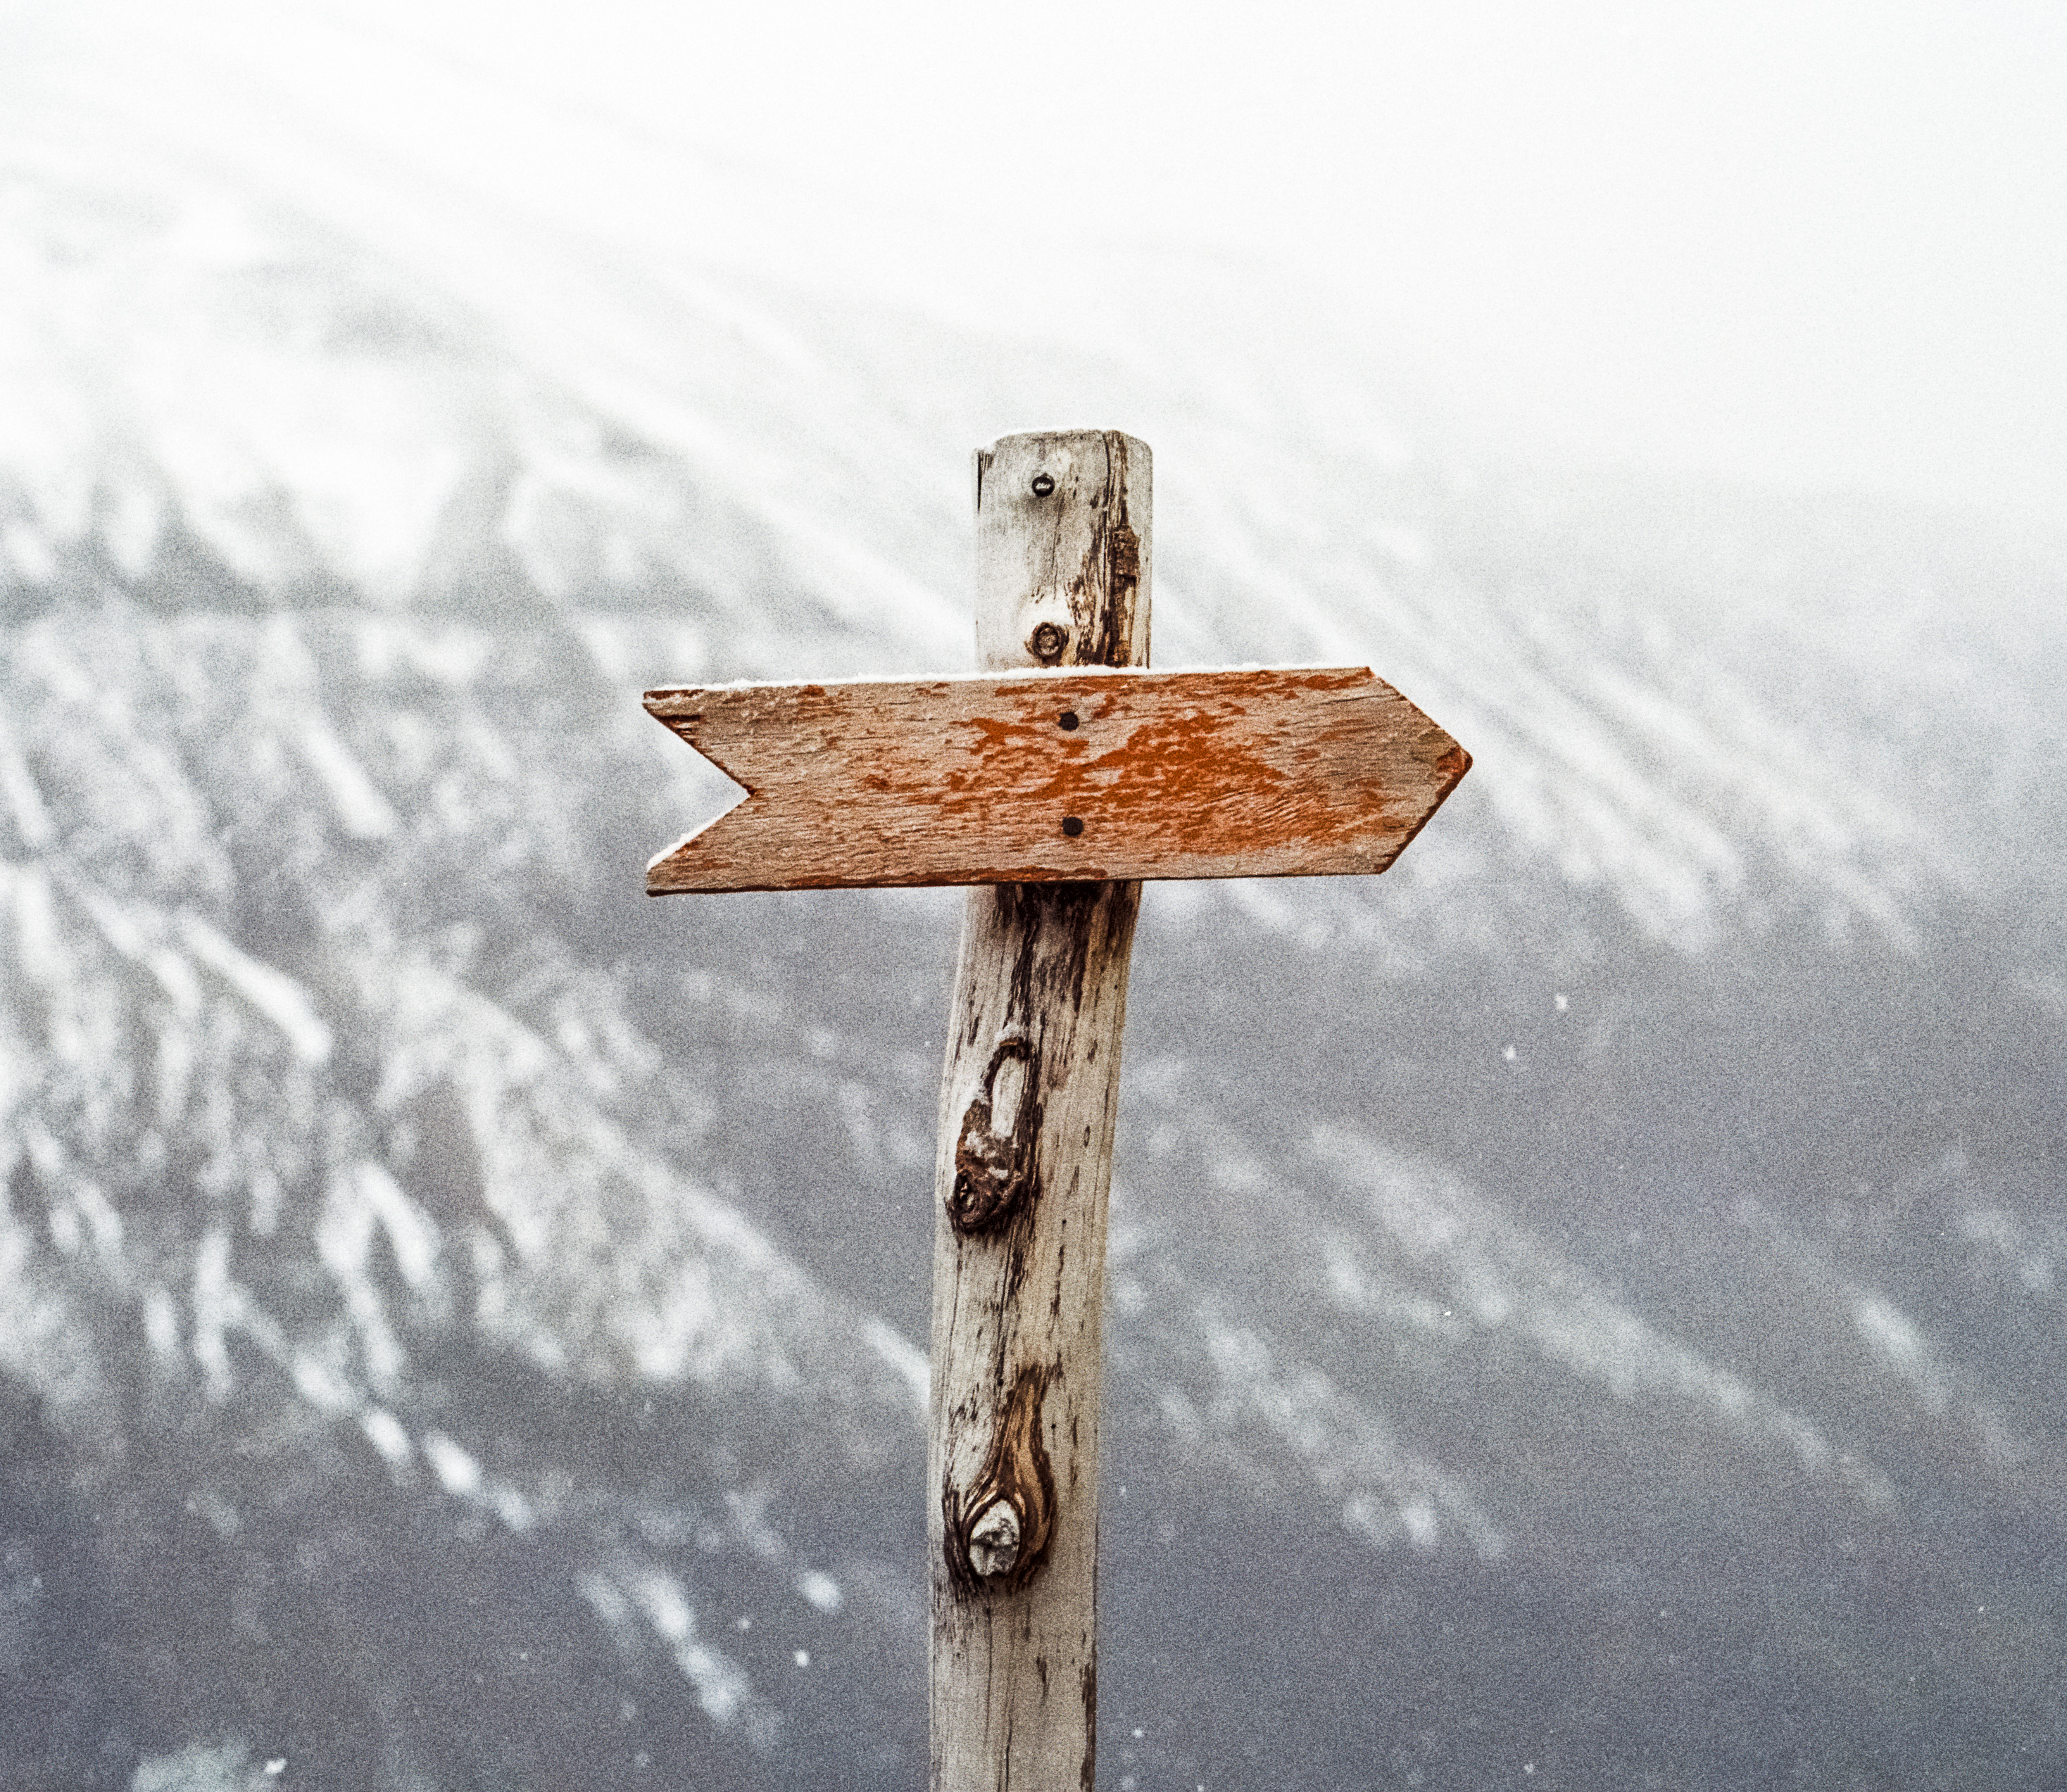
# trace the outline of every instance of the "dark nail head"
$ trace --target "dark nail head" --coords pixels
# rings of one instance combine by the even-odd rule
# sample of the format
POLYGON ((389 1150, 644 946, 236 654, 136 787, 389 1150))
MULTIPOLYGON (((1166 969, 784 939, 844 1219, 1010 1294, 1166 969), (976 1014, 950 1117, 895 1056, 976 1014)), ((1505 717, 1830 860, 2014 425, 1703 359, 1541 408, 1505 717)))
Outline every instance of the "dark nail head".
POLYGON ((1069 816, 1063 818, 1062 830, 1066 836, 1074 838, 1082 834, 1084 825, 1081 818, 1074 816, 1069 816))
POLYGON ((1034 658, 1039 663, 1052 665, 1059 660, 1067 644, 1067 634, 1064 629, 1053 621, 1043 621, 1033 630, 1027 644, 1034 658))
POLYGON ((1031 482, 1031 490, 1036 497, 1045 497, 1050 494, 1054 489, 1054 481, 1051 476, 1044 472, 1035 475, 1031 482))
POLYGON ((1074 731, 1079 725, 1079 718, 1074 711, 1063 712, 1059 717, 1059 725, 1064 731, 1074 731))

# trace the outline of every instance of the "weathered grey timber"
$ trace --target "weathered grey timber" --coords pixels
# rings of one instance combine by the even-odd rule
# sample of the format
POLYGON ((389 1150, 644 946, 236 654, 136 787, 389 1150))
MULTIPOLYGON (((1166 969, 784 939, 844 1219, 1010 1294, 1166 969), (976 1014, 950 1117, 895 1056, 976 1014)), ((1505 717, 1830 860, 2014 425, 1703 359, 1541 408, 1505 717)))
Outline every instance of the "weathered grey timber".
MULTIPOLYGON (((944 1076, 938 1163, 928 1497, 932 1563, 932 1783, 936 1792, 1091 1786, 1095 1745, 1098 1423, 1107 1214, 1129 959, 1140 893, 1138 882, 978 886, 968 898, 944 1076)), ((1151 464, 1146 445, 1115 432, 1008 436, 977 456, 977 640, 982 667, 1143 665, 1148 660, 1151 464)))

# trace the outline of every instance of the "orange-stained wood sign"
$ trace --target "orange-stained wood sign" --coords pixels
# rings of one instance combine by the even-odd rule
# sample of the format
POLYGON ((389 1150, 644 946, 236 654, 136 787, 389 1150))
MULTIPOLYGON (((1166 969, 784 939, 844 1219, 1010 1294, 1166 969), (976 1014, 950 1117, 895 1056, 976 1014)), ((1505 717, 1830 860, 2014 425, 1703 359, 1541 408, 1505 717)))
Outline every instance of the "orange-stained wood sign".
POLYGON ((645 693, 646 707, 748 791, 746 800, 652 861, 648 893, 1375 873, 1388 867, 1469 768, 1469 755, 1412 703, 1365 668, 1273 668, 1204 671, 1072 671, 929 679, 660 688, 645 693))

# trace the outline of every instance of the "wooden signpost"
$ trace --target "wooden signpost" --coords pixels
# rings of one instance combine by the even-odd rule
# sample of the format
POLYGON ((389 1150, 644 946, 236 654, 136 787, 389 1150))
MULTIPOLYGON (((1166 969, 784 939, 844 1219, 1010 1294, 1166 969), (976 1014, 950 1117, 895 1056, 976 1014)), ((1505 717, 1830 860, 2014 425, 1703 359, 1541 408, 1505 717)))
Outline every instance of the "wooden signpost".
POLYGON ((932 1563, 932 1784, 937 1792, 1090 1788, 1095 1749, 1098 1451, 1107 1211, 1129 959, 1142 879, 1383 871, 1464 776, 1469 756, 1408 701, 1362 668, 1148 673, 1151 463, 1147 446, 1115 431, 1013 435, 976 455, 977 677, 649 691, 646 707, 747 789, 746 801, 652 862, 651 893, 925 884, 969 884, 940 1097, 928 1491, 932 1563))

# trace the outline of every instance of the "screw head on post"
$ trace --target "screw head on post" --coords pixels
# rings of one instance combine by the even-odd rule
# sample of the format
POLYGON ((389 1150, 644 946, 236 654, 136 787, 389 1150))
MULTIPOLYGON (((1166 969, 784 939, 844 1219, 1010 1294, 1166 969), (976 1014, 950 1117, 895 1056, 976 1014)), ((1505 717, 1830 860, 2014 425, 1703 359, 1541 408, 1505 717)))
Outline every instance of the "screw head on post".
POLYGON ((1068 632, 1054 621, 1043 620, 1032 630, 1026 644, 1030 655, 1041 665, 1054 665, 1059 662, 1068 644, 1068 632))

